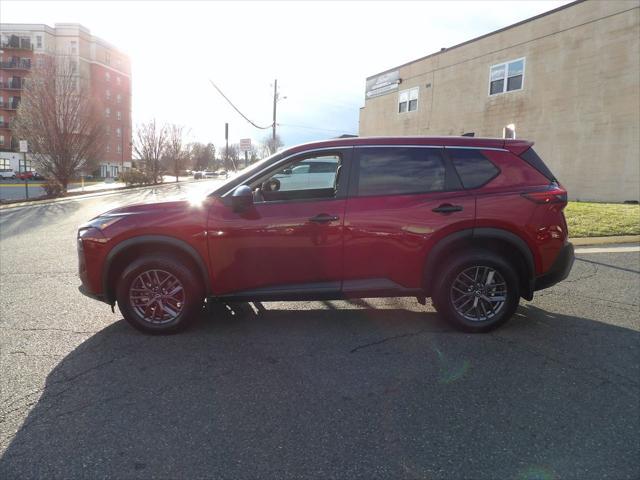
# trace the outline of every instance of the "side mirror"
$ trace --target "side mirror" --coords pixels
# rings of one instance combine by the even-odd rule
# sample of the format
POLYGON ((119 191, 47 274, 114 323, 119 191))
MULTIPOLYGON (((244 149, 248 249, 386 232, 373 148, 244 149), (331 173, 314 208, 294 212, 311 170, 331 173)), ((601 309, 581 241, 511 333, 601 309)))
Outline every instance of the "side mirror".
POLYGON ((285 175, 291 175, 292 173, 292 169, 288 168, 286 169, 285 169, 281 172, 285 175))
POLYGON ((250 187, 246 185, 240 185, 233 191, 231 199, 231 204, 234 212, 240 212, 250 207, 253 203, 253 193, 250 187))

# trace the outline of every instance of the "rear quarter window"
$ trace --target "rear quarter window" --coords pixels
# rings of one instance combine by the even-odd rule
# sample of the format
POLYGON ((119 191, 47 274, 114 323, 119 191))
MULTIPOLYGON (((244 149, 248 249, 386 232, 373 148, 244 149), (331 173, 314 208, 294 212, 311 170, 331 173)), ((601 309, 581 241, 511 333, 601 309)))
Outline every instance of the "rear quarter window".
POLYGON ((373 148, 360 148, 358 155, 358 196, 383 195, 395 195, 415 193, 424 193, 445 190, 445 169, 442 156, 438 149, 419 148, 375 147, 373 148))
POLYGON ((465 189, 471 189, 478 188, 484 185, 494 178, 499 174, 499 169, 484 156, 481 151, 472 149, 447 149, 449 157, 456 170, 465 189))

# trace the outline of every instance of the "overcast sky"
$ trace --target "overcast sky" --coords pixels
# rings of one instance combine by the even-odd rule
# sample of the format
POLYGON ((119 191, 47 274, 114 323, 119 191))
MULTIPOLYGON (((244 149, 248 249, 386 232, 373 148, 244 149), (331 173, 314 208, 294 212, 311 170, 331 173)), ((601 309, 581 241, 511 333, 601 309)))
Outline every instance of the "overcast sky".
POLYGON ((364 101, 365 78, 371 75, 557 7, 568 1, 560 1, 342 2, 190 2, 166 1, 156 2, 92 1, 76 2, 50 1, 40 2, 1 0, 0 19, 3 23, 80 23, 130 56, 133 70, 132 114, 134 124, 153 118, 185 125, 190 131, 190 139, 221 145, 224 141, 224 122, 230 123, 230 142, 249 137, 256 142, 264 138, 268 131, 254 129, 232 110, 207 81, 212 78, 247 116, 260 125, 271 125, 273 78, 278 78, 281 96, 287 96, 278 105, 279 132, 287 145, 358 131, 358 112, 364 101))

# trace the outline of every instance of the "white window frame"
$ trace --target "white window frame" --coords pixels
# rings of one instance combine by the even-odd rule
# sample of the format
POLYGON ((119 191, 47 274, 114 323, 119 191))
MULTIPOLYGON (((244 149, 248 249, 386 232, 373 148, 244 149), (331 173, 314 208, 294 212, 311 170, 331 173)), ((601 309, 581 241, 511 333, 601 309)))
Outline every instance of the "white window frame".
POLYGON ((111 113, 111 109, 108 107, 106 107, 105 112, 105 116, 106 118, 110 118, 111 113))
POLYGON ((488 96, 494 96, 498 95, 512 92, 516 92, 524 89, 525 82, 526 64, 526 57, 522 57, 514 59, 508 61, 492 65, 489 69, 488 86, 488 96), (512 90, 507 90, 508 78, 509 78, 508 65, 512 63, 518 62, 519 61, 523 61, 522 76, 522 82, 520 88, 512 90), (503 91, 491 94, 491 85, 492 81, 491 76, 492 70, 497 67, 501 67, 502 66, 504 67, 503 86, 503 91))
POLYGON ((110 74, 109 72, 105 72, 105 80, 106 82, 110 82, 110 74))
POLYGON ((36 48, 38 49, 42 49, 43 47, 43 36, 41 35, 36 35, 36 48))
POLYGON ((405 89, 398 92, 397 102, 397 106, 396 110, 397 114, 405 114, 418 111, 419 109, 419 86, 405 89), (405 92, 407 95, 407 110, 403 112, 400 111, 400 107, 401 103, 405 103, 400 101, 401 97, 405 92), (409 110, 411 100, 416 100, 416 106, 415 110, 409 110), (411 93, 415 91, 415 99, 411 99, 411 93))
POLYGON ((122 116, 120 111, 117 111, 116 113, 116 117, 118 121, 121 121, 122 120, 122 116))
POLYGON ((120 104, 122 99, 122 98, 121 94, 117 94, 116 97, 116 103, 120 104))
POLYGON ((119 127, 117 127, 116 130, 116 135, 117 137, 121 137, 122 135, 122 129, 119 127))

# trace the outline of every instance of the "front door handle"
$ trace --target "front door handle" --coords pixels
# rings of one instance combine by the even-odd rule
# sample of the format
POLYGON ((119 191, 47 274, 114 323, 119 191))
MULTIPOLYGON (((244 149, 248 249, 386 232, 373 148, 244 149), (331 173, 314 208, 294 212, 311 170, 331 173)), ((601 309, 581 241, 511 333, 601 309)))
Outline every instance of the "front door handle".
POLYGON ((432 209, 432 211, 437 213, 446 214, 461 211, 463 210, 463 207, 459 205, 454 205, 446 203, 432 209))
POLYGON ((324 214, 319 214, 309 219, 310 222, 319 223, 327 223, 339 220, 339 217, 326 214, 322 213, 324 214))

